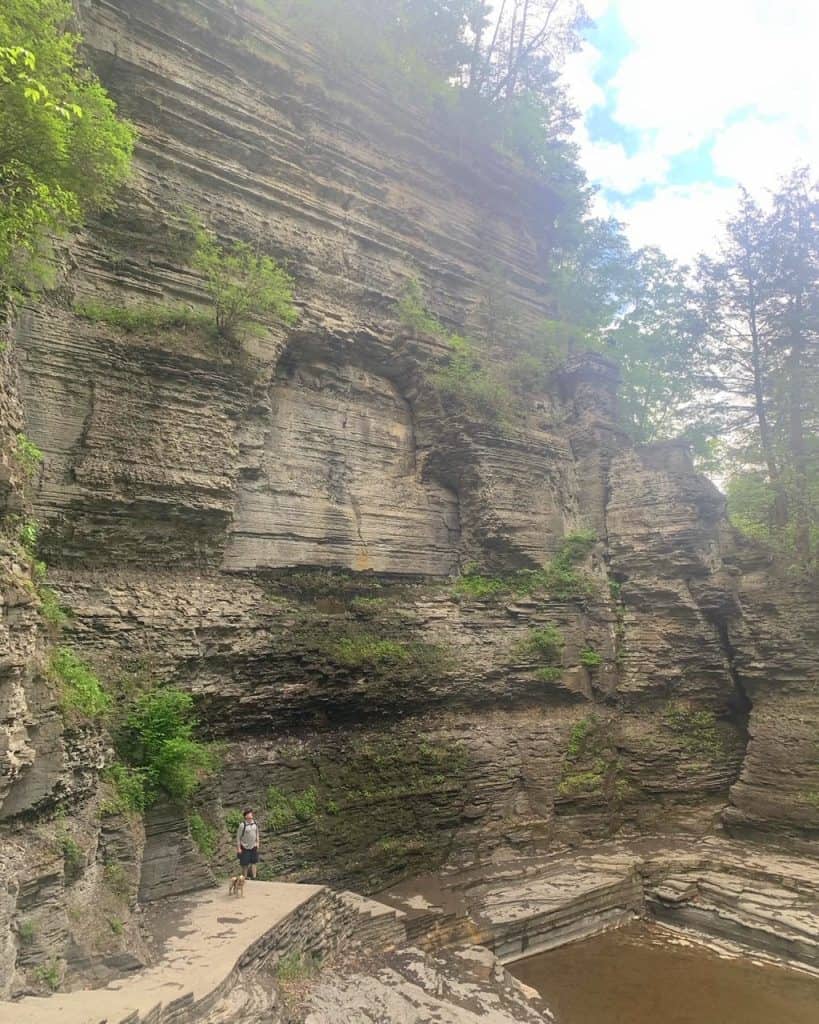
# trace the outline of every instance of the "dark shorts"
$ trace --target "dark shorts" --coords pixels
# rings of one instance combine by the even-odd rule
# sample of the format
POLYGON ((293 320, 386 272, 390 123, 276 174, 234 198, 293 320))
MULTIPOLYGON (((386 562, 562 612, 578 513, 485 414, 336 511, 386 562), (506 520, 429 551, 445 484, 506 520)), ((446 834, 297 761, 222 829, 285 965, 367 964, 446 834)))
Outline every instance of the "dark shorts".
POLYGON ((254 848, 250 849, 243 849, 239 855, 238 854, 240 865, 244 867, 249 865, 258 863, 259 857, 258 848, 254 848))

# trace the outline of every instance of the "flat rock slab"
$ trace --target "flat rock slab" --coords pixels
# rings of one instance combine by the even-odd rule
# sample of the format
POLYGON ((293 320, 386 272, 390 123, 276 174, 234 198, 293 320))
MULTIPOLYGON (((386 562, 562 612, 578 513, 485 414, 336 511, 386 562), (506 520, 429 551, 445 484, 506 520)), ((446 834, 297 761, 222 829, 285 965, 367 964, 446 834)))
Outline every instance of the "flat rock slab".
POLYGON ((321 886, 258 882, 247 883, 244 898, 228 897, 226 886, 191 898, 173 933, 167 936, 161 962, 137 974, 112 983, 107 988, 58 994, 46 998, 28 997, 13 1003, 0 1003, 0 1024, 118 1024, 124 1020, 142 1021, 155 1007, 183 1001, 188 1006, 200 1002, 227 982, 243 954, 293 911, 322 890, 321 886))

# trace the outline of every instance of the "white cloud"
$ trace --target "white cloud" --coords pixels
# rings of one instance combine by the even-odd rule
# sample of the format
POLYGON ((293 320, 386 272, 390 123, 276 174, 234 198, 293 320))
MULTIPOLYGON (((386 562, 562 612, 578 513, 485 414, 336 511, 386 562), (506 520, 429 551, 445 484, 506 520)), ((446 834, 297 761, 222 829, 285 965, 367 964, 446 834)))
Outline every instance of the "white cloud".
POLYGON ((591 140, 584 126, 579 126, 574 139, 580 148, 581 162, 589 178, 604 189, 628 195, 646 184, 654 184, 665 180, 670 166, 668 159, 661 154, 648 149, 629 156, 624 147, 618 143, 591 140))
POLYGON ((611 5, 612 0, 584 0, 583 5, 589 17, 595 20, 599 19, 611 5))
POLYGON ((785 121, 764 121, 756 117, 750 117, 730 125, 717 136, 712 151, 714 167, 717 175, 739 181, 750 191, 757 194, 774 185, 778 179, 799 163, 806 161, 811 147, 807 133, 796 124, 785 121))
POLYGON ((814 101, 819 89, 819 65, 814 54, 819 32, 819 6, 812 0, 717 0, 666 0, 616 0, 617 10, 633 45, 611 83, 615 98, 615 118, 622 124, 654 135, 653 146, 668 155, 696 146, 723 129, 732 113, 748 110, 798 126, 815 152, 819 151, 819 115, 814 101))
POLYGON ((568 56, 561 71, 561 77, 575 105, 581 113, 585 113, 595 106, 606 104, 606 92, 594 81, 594 75, 602 55, 598 49, 587 43, 579 51, 568 56))
POLYGON ((659 190, 653 198, 626 207, 621 204, 609 204, 609 213, 625 223, 628 237, 635 247, 657 245, 678 260, 690 263, 701 250, 713 251, 717 247, 725 222, 730 215, 737 201, 737 189, 733 187, 720 187, 711 183, 686 186, 670 186, 659 190))
POLYGON ((706 180, 682 187, 668 182, 673 157, 690 153, 703 145, 710 147, 715 175, 744 185, 759 196, 797 163, 812 163, 819 172, 819 62, 814 54, 819 33, 819 3, 811 0, 595 0, 596 15, 613 8, 632 46, 603 90, 594 79, 602 55, 590 46, 571 58, 565 74, 568 89, 583 112, 610 102, 612 119, 639 144, 631 156, 615 140, 591 140, 584 125, 577 133, 582 162, 591 180, 609 192, 626 196, 646 183, 656 187, 655 198, 638 204, 616 203, 610 210, 627 224, 635 244, 658 243, 673 254, 688 258, 698 249, 711 249, 735 200, 735 191, 706 180))

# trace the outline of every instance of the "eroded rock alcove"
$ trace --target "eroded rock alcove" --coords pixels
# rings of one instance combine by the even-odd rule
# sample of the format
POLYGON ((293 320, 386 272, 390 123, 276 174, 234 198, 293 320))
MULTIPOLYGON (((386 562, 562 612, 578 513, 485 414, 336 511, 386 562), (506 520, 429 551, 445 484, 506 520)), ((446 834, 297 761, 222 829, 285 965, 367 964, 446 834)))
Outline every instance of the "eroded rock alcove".
POLYGON ((455 496, 423 474, 423 457, 418 452, 411 408, 393 382, 361 366, 285 360, 268 390, 269 416, 258 423, 258 437, 244 436, 242 447, 243 464, 224 565, 227 570, 262 570, 293 566, 318 566, 401 575, 450 576, 457 568, 459 546, 458 504, 455 496))

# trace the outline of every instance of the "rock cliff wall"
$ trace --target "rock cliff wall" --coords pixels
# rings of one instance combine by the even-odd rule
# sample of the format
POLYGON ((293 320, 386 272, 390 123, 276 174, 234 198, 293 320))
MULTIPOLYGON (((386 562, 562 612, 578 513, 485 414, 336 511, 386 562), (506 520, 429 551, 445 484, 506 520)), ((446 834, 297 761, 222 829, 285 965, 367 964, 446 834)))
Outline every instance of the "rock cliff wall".
MULTIPOLYGON (((815 592, 786 578, 727 526, 721 497, 675 445, 634 447, 616 425, 616 369, 600 356, 576 357, 514 427, 503 431, 443 413, 424 385, 425 366, 441 354, 440 341, 410 335, 395 319, 396 302, 408 280, 419 277, 436 311, 449 323, 480 328, 489 280, 500 270, 522 331, 546 311, 547 274, 540 247, 556 197, 507 161, 447 132, 444 115, 414 109, 356 71, 337 66, 264 25, 250 9, 213 0, 90 0, 79 7, 91 59, 141 136, 134 182, 115 211, 82 234, 60 291, 20 316, 3 359, 8 438, 23 426, 46 455, 31 495, 51 581, 74 615, 63 633, 112 683, 139 676, 180 684, 196 695, 207 734, 225 741, 225 767, 196 808, 222 832, 224 812, 250 802, 260 808, 269 867, 282 876, 375 889, 411 871, 508 847, 533 848, 611 832, 708 831, 723 822, 734 831, 810 844, 819 829, 815 592), (203 286, 184 258, 179 222, 190 207, 227 237, 261 238, 295 276, 302 317, 296 330, 271 327, 237 360, 192 329, 126 333, 76 314, 77 302, 203 304, 203 286), (472 562, 498 585, 488 591, 452 582, 472 562), (532 641, 550 628, 561 636, 556 656, 532 641), (575 537, 591 537, 568 568, 561 559, 575 537), (544 584, 521 586, 519 571, 545 569, 544 584)), ((10 651, 0 666, 6 760, 0 813, 19 840, 19 856, 7 866, 5 988, 18 984, 25 965, 26 820, 64 808, 83 824, 84 878, 108 879, 136 829, 119 887, 123 920, 137 891, 143 827, 101 812, 95 782, 105 743, 91 735, 74 751, 41 667, 48 638, 18 577, 29 571, 6 546, 3 620, 10 651)), ((159 811, 148 824, 141 899, 173 890, 175 863, 199 878, 185 824, 159 811)), ((64 958, 82 929, 68 927, 36 948, 35 963, 64 958)), ((0 480, 7 516, 26 500, 8 459, 0 480)), ((65 914, 72 900, 58 849, 52 898, 65 914)), ((231 859, 225 835, 216 859, 231 859)))

